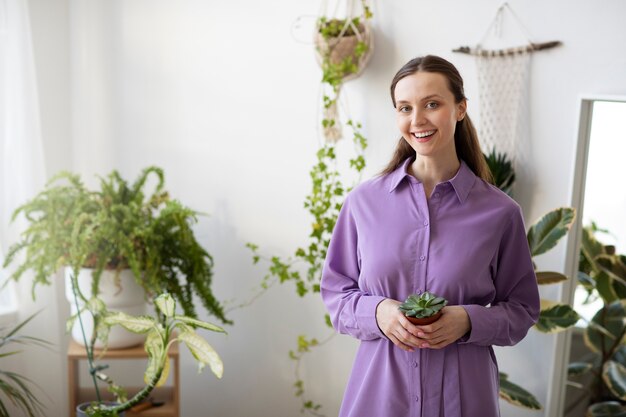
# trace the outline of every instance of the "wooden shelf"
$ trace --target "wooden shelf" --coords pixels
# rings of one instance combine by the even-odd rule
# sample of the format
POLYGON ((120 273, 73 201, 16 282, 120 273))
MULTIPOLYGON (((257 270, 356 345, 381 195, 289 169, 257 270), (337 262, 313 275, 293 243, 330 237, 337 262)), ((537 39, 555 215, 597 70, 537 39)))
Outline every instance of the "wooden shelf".
MULTIPOLYGON (((158 407, 153 407, 136 413, 128 411, 124 412, 126 417, 180 417, 179 396, 179 355, 178 344, 172 344, 168 356, 171 362, 170 374, 174 385, 155 388, 149 396, 158 402, 163 400, 164 404, 158 407)), ((95 388, 80 388, 80 379, 78 373, 78 367, 79 361, 88 359, 85 348, 72 340, 68 347, 68 372, 70 417, 76 417, 76 405, 96 399, 95 388)), ((124 360, 147 359, 147 354, 141 344, 137 346, 123 349, 108 349, 102 356, 102 351, 94 349, 94 357, 101 357, 105 359, 117 359, 124 360)), ((103 400, 112 400, 112 395, 102 388, 101 393, 103 400)), ((142 388, 125 387, 130 397, 142 388)))

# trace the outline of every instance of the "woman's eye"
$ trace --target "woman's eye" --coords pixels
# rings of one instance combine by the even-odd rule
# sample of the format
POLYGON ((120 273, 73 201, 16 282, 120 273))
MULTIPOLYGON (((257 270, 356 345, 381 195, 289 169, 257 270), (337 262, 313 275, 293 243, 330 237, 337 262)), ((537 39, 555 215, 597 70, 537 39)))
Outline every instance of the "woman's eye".
POLYGON ((438 107, 438 103, 434 102, 430 102, 426 104, 426 107, 430 109, 433 109, 438 107))
POLYGON ((409 106, 402 106, 397 109, 401 112, 409 112, 410 110, 409 106))

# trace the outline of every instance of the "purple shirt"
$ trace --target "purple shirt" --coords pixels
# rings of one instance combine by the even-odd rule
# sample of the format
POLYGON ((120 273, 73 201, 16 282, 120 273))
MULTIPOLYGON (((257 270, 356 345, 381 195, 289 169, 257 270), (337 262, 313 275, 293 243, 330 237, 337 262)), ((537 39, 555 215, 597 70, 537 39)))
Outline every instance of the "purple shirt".
POLYGON ((477 177, 463 161, 454 178, 436 185, 428 201, 421 181, 406 173, 411 157, 393 173, 364 182, 347 195, 331 239, 321 282, 321 294, 337 331, 361 340, 340 411, 340 417, 499 417, 498 391, 499 387, 498 369, 492 345, 507 346, 519 342, 539 317, 539 294, 520 207, 503 192, 477 177), (472 330, 462 338, 442 349, 417 349, 413 352, 403 351, 386 338, 377 325, 375 314, 378 303, 387 298, 403 301, 409 294, 430 291, 446 298, 450 305, 462 305, 468 313, 472 330))

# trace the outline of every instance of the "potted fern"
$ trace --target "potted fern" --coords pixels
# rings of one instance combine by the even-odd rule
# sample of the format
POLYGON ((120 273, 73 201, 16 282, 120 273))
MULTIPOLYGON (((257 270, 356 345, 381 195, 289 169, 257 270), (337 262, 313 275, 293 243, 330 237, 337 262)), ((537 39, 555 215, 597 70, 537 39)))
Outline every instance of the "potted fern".
POLYGON ((409 296, 398 308, 401 312, 403 312, 408 320, 415 325, 425 325, 430 324, 436 321, 441 317, 443 308, 447 305, 448 301, 444 298, 426 291, 420 294, 414 294, 409 296))
MULTIPOLYGON (((186 316, 197 317, 196 310, 192 297, 196 296, 210 314, 227 323, 223 309, 211 290, 213 267, 212 257, 198 242, 192 229, 199 213, 170 198, 169 193, 164 190, 164 174, 160 168, 152 166, 143 170, 137 179, 130 185, 116 170, 100 180, 99 189, 88 189, 77 175, 63 172, 54 177, 42 192, 16 210, 12 217, 24 216, 28 225, 20 240, 11 247, 3 265, 18 264, 10 277, 18 281, 28 269, 34 271, 33 296, 37 285, 47 285, 59 268, 66 267, 66 296, 73 306, 72 322, 77 315, 93 307, 95 298, 104 298, 111 308, 133 315, 144 314, 145 300, 166 291, 178 302, 186 316), (74 303, 71 283, 75 279, 79 302, 74 303), (147 184, 153 176, 156 184, 151 192, 146 192, 147 184)), ((136 344, 142 339, 115 339, 116 334, 113 330, 109 336, 109 347, 124 347, 136 344)), ((99 314, 93 314, 94 319, 90 322, 91 315, 84 316, 88 330, 98 328, 99 314)), ((81 344, 80 330, 74 327, 73 334, 75 340, 81 344)), ((91 338, 95 339, 97 332, 92 330, 91 338)))

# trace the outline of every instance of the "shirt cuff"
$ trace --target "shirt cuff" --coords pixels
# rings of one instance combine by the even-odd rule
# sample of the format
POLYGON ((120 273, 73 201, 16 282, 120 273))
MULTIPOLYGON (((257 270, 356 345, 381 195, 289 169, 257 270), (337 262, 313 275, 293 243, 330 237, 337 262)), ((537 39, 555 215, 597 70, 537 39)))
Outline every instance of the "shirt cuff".
POLYGON ((468 315, 470 321, 471 329, 468 334, 465 335, 458 340, 458 344, 479 343, 487 343, 494 338, 498 331, 498 323, 493 314, 490 314, 489 307, 485 307, 480 305, 462 305, 468 315))
POLYGON ((380 296, 364 296, 359 300, 356 317, 358 326, 362 333, 368 334, 373 336, 384 337, 384 335, 378 326, 376 318, 376 310, 379 303, 387 298, 380 296))

